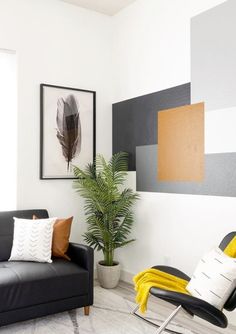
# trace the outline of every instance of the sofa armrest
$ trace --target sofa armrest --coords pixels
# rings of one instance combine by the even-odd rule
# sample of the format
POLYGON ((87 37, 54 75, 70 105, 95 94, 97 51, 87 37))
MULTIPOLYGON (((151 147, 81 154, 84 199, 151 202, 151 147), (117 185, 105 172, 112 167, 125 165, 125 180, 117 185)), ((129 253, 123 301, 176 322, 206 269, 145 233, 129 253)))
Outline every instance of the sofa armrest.
POLYGON ((88 293, 89 297, 89 301, 88 305, 92 305, 93 303, 93 289, 94 269, 94 250, 90 247, 85 245, 74 243, 69 243, 68 255, 71 259, 71 261, 77 264, 88 271, 89 273, 89 288, 88 293))
POLYGON ((76 263, 85 269, 89 271, 93 272, 94 260, 94 252, 92 248, 88 246, 80 244, 74 243, 69 243, 69 245, 68 254, 72 261, 76 263))

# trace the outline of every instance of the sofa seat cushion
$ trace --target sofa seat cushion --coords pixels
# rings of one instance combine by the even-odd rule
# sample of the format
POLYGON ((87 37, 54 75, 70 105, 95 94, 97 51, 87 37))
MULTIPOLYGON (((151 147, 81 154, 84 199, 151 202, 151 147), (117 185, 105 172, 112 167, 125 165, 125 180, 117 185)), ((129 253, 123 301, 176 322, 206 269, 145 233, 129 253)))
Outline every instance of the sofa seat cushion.
POLYGON ((52 263, 17 262, 0 262, 0 312, 11 310, 13 310, 24 307, 46 303, 52 301, 83 295, 88 293, 88 271, 69 261, 62 259, 54 259, 52 263))

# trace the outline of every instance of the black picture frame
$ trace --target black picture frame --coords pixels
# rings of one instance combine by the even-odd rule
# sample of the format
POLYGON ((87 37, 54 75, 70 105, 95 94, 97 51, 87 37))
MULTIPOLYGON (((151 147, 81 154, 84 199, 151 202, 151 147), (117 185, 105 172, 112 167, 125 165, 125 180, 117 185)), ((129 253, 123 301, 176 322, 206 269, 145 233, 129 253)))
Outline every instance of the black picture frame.
MULTIPOLYGON (((89 154, 90 158, 87 162, 84 157, 83 164, 82 168, 88 163, 94 161, 96 154, 96 91, 89 90, 48 84, 42 82, 40 85, 40 176, 39 174, 40 180, 44 180, 75 179, 70 170, 64 173, 66 175, 55 172, 54 176, 52 171, 49 173, 46 167, 47 159, 51 160, 54 153, 54 150, 50 148, 51 154, 48 153, 45 147, 52 136, 53 131, 55 132, 55 136, 57 137, 55 128, 53 129, 54 122, 52 125, 52 130, 48 131, 48 127, 51 125, 46 122, 47 128, 46 130, 45 122, 54 117, 56 123, 57 113, 57 105, 54 103, 47 103, 47 99, 49 99, 49 95, 48 90, 57 90, 52 93, 53 97, 51 102, 55 102, 57 93, 58 93, 57 101, 61 97, 67 93, 72 95, 76 98, 80 95, 81 100, 85 100, 86 107, 84 111, 80 110, 79 111, 80 118, 83 111, 84 113, 84 119, 89 121, 87 122, 88 124, 92 118, 92 124, 86 126, 86 131, 91 130, 91 134, 92 138, 87 135, 89 139, 88 146, 89 144, 89 154), (53 115, 49 114, 51 113, 56 113, 53 115), (50 135, 46 133, 50 131, 50 135), (50 108, 48 107, 50 104, 50 108)), ((55 152, 59 155, 58 150, 61 150, 61 154, 63 157, 62 151, 62 147, 60 147, 60 143, 57 138, 58 144, 55 148, 55 152)), ((82 130, 81 132, 83 137, 83 122, 81 125, 82 130)), ((58 168, 61 163, 61 157, 58 162, 58 168)), ((54 137, 52 141, 55 141, 54 137)), ((56 166, 55 162, 53 166, 56 166)), ((85 142, 84 146, 87 144, 85 142)), ((65 160, 65 164, 67 163, 65 160)))

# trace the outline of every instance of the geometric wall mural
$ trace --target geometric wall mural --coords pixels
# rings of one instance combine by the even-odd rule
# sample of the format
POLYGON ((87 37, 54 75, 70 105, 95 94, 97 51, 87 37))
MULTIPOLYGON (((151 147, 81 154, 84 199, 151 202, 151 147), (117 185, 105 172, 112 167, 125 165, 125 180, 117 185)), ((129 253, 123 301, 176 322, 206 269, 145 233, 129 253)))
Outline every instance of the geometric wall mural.
POLYGON ((169 93, 170 103, 166 94, 162 106, 158 105, 160 94, 153 100, 151 94, 118 103, 113 105, 113 153, 120 151, 127 151, 131 156, 130 170, 136 170, 137 191, 222 196, 236 197, 236 40, 235 34, 236 30, 236 0, 228 0, 222 4, 198 15, 191 20, 191 84, 178 86, 165 91, 173 90, 174 97, 169 93), (199 113, 196 120, 190 118, 191 108, 186 113, 178 114, 179 110, 185 110, 189 104, 198 104, 204 102, 204 122, 199 113), (193 175, 190 166, 194 167, 194 158, 199 164, 193 175), (181 88, 182 96, 180 100, 175 90, 181 88), (188 88, 192 90, 188 96, 188 88))
POLYGON ((135 155, 136 147, 142 145, 148 145, 157 144, 157 112, 161 110, 177 107, 190 104, 190 83, 184 84, 157 92, 134 98, 113 104, 113 154, 123 150, 129 154, 129 171, 136 171, 136 157, 135 155))
POLYGON ((159 181, 203 181, 204 175, 204 103, 197 103, 199 104, 187 105, 158 112, 158 167, 157 176, 159 181))
POLYGON ((205 154, 212 153, 219 153, 232 152, 236 152, 236 107, 226 108, 210 111, 205 112, 205 154))
POLYGON ((156 177, 158 169, 158 145, 148 145, 142 146, 136 148, 137 169, 136 173, 137 185, 137 191, 152 192, 186 194, 204 195, 221 196, 236 197, 236 153, 214 153, 205 155, 204 170, 204 179, 202 182, 160 181, 156 177))

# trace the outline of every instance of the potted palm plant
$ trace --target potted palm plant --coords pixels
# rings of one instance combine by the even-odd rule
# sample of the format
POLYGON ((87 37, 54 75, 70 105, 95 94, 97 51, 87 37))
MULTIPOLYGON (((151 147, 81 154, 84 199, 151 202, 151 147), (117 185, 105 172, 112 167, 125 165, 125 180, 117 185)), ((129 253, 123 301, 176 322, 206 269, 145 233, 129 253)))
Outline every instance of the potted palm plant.
POLYGON ((107 162, 102 155, 97 155, 94 163, 88 164, 84 170, 74 166, 74 174, 76 178, 74 182, 74 187, 85 200, 85 207, 86 221, 88 225, 88 229, 84 236, 85 241, 96 250, 103 252, 104 260, 97 263, 98 279, 102 287, 107 288, 114 288, 118 284, 120 276, 120 264, 114 260, 114 252, 116 248, 123 247, 135 240, 128 238, 133 224, 133 217, 132 206, 138 198, 138 195, 130 189, 121 189, 124 183, 127 175, 128 165, 128 154, 121 152, 116 154, 107 162))

